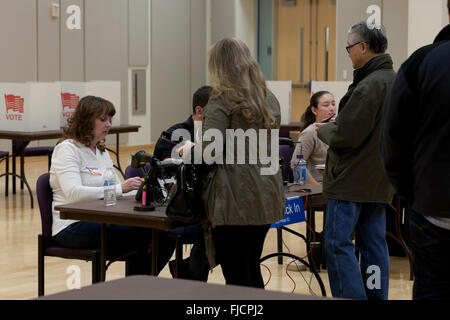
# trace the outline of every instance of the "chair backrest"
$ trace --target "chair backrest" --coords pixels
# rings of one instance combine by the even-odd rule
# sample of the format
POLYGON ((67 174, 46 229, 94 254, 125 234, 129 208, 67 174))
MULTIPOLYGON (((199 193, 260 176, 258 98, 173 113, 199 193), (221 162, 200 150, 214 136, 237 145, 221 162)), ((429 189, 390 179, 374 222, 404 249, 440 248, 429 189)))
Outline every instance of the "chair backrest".
MULTIPOLYGON (((143 177, 143 173, 141 168, 132 168, 131 166, 127 166, 125 171, 124 178, 125 180, 134 177, 143 177)), ((149 169, 150 165, 148 162, 145 167, 146 171, 149 169)))
POLYGON ((279 151, 280 155, 283 159, 283 164, 282 171, 283 181, 293 182, 293 174, 292 170, 290 166, 291 159, 295 148, 287 145, 280 145, 279 147, 279 151))
POLYGON ((36 193, 39 207, 40 211, 42 228, 42 233, 44 240, 44 246, 46 247, 50 241, 52 234, 52 220, 53 218, 52 211, 53 191, 50 185, 50 173, 47 172, 41 175, 38 179, 36 185, 36 193))

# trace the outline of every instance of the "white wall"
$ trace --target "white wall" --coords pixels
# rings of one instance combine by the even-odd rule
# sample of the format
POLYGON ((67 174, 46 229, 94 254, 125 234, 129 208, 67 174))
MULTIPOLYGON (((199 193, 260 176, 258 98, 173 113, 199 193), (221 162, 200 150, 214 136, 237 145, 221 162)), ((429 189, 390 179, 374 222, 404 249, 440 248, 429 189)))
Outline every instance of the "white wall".
POLYGON ((447 0, 409 0, 408 13, 408 56, 412 54, 414 51, 423 46, 432 43, 437 34, 443 27, 449 23, 448 19, 447 0))
POLYGON ((209 40, 210 46, 221 39, 231 37, 235 37, 245 42, 250 49, 253 55, 256 56, 256 0, 209 0, 210 12, 209 26, 210 30, 208 34, 210 34, 209 40))
POLYGON ((256 0, 236 0, 236 8, 235 6, 236 14, 236 37, 240 39, 247 44, 252 53, 255 58, 256 56, 256 17, 256 0))

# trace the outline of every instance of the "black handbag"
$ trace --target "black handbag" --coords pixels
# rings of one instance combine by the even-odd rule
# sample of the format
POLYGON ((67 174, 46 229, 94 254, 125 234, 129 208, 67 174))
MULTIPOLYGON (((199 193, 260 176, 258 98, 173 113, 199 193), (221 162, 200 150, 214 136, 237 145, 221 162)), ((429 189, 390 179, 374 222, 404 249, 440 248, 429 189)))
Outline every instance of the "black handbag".
POLYGON ((181 164, 178 169, 176 176, 176 184, 170 196, 166 210, 166 215, 170 218, 177 220, 184 223, 197 223, 206 215, 202 198, 203 186, 203 178, 204 172, 203 165, 199 164, 195 165, 191 164, 181 164))

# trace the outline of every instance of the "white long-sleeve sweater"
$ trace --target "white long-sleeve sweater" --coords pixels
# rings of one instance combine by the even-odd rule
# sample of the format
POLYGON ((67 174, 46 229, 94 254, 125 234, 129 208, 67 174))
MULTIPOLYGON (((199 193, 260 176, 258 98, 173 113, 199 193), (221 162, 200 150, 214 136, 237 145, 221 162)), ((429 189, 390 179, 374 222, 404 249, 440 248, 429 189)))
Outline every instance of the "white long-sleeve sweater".
MULTIPOLYGON (((96 148, 96 155, 89 148, 73 140, 69 139, 62 142, 56 146, 53 153, 50 174, 50 185, 53 190, 53 199, 52 208, 53 214, 52 235, 55 235, 68 226, 77 221, 71 220, 62 220, 59 216, 59 211, 54 210, 54 206, 77 202, 98 199, 102 199, 104 195, 103 180, 103 174, 107 168, 113 167, 113 163, 107 151, 102 153, 96 148)), ((116 195, 121 197, 122 193, 121 181, 116 172, 116 195)))

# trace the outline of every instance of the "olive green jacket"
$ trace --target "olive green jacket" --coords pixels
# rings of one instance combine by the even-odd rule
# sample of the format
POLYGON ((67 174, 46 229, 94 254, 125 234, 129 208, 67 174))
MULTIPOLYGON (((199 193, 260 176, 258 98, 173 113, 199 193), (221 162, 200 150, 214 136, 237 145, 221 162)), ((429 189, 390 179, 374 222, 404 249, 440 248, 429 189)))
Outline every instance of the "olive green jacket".
POLYGON ((391 203, 394 191, 389 181, 382 165, 379 149, 380 132, 382 109, 386 98, 391 88, 395 75, 392 65, 392 60, 389 54, 383 54, 373 58, 360 68, 354 71, 354 80, 345 96, 341 100, 339 106, 339 112, 335 123, 329 123, 318 130, 318 137, 329 146, 327 155, 323 186, 324 195, 332 199, 357 202, 391 203))
MULTIPOLYGON (((234 151, 232 164, 227 164, 226 154, 228 150, 224 150, 223 164, 217 164, 213 170, 208 173, 205 183, 205 189, 203 195, 207 217, 213 227, 223 225, 258 225, 271 224, 282 219, 285 211, 285 200, 282 179, 278 161, 278 150, 272 150, 277 153, 275 166, 276 170, 273 174, 261 175, 261 168, 269 166, 259 163, 249 165, 249 148, 247 143, 245 149, 245 155, 234 151), (245 164, 237 164, 238 155, 245 159, 245 164)), ((203 111, 203 135, 210 129, 216 129, 222 133, 224 145, 226 141, 226 129, 241 129, 245 132, 250 129, 254 129, 257 135, 262 126, 261 122, 248 125, 239 109, 230 107, 217 99, 211 99, 203 111)), ((278 101, 274 95, 268 91, 268 103, 275 117, 276 121, 274 129, 278 129, 280 125, 280 107, 278 101)), ((257 155, 261 146, 263 142, 267 147, 269 156, 271 153, 270 130, 267 130, 268 140, 257 140, 257 155)), ((203 152, 210 145, 211 141, 206 141, 204 136, 203 143, 203 152)))

